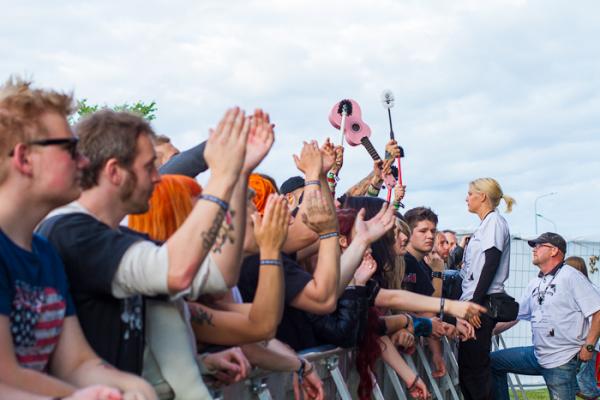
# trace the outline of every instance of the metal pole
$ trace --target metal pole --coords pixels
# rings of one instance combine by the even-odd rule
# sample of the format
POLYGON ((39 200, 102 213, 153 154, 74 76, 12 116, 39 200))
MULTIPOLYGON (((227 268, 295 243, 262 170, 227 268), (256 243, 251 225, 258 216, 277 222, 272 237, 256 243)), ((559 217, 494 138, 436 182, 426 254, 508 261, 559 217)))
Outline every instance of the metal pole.
POLYGON ((538 233, 538 219, 537 204, 538 200, 544 197, 545 197, 558 194, 556 193, 558 192, 551 192, 540 195, 536 198, 534 202, 534 215, 535 231, 535 235, 539 234, 538 233))

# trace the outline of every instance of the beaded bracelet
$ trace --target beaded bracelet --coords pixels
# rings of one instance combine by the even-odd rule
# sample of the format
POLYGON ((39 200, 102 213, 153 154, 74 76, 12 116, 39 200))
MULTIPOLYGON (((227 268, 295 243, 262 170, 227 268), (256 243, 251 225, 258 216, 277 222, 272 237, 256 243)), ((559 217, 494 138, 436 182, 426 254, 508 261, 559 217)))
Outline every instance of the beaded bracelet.
POLYGON ((332 232, 324 234, 319 235, 319 239, 322 240, 334 237, 338 237, 339 235, 340 234, 336 231, 334 232, 332 232))
POLYGON ((204 200, 215 203, 225 211, 227 211, 229 207, 229 204, 215 196, 208 194, 201 194, 199 198, 200 200, 204 200))
POLYGON ((259 261, 259 265, 267 265, 282 266, 282 261, 279 259, 262 259, 259 261))
POLYGON ((320 186, 321 184, 322 183, 318 180, 308 180, 310 181, 305 181, 305 186, 314 185, 320 186))

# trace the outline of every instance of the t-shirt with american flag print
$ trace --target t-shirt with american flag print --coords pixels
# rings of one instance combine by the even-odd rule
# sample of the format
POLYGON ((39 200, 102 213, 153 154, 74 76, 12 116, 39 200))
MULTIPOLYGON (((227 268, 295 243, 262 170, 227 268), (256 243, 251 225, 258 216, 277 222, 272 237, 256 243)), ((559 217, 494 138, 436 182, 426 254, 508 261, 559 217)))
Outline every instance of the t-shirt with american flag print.
POLYGON ((53 247, 42 237, 34 235, 32 243, 32 251, 28 251, 18 246, 0 230, 0 314, 10 318, 10 327, 16 358, 21 366, 45 372, 50 357, 55 349, 59 339, 65 317, 74 315, 74 307, 68 289, 67 280, 62 262, 53 247))

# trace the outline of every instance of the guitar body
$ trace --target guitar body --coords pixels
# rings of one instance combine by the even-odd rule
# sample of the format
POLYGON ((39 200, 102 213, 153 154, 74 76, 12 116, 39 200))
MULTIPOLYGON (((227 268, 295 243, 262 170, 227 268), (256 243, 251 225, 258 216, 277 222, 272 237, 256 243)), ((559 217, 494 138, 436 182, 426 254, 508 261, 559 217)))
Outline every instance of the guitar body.
MULTIPOLYGON (((345 119, 344 135, 348 144, 355 146, 362 144, 361 140, 364 136, 368 138, 371 134, 371 128, 362 120, 361 109, 357 102, 351 99, 346 100, 351 103, 351 113, 348 114, 345 119)), ((342 121, 342 115, 339 111, 340 107, 340 101, 333 106, 333 107, 329 115, 329 121, 336 129, 340 129, 342 121)))

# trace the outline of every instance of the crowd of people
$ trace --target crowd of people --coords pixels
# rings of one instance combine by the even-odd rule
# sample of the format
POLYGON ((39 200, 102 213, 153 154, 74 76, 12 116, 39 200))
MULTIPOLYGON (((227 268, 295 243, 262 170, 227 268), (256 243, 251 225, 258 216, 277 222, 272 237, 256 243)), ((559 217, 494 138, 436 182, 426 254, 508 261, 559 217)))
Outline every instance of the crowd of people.
POLYGON ((427 347, 435 378, 447 374, 440 337, 457 340, 460 384, 465 399, 508 399, 507 372, 543 375, 552 398, 573 399, 577 391, 596 391, 594 367, 588 367, 586 385, 573 383, 581 364, 595 362, 595 347, 600 331, 600 294, 583 274, 565 263, 566 243, 560 235, 549 232, 531 241, 534 263, 541 270, 518 303, 504 292, 510 269, 510 232, 498 208, 503 199, 509 212, 515 202, 492 177, 473 179, 467 186, 467 209, 482 221, 473 234, 459 239, 453 230, 438 231, 438 215, 429 207, 400 208, 407 188, 397 183, 390 203, 378 198, 384 182, 401 150, 393 139, 386 146, 386 158, 375 162, 373 170, 344 193, 335 193, 344 161, 343 147, 309 140, 292 157, 299 172, 279 185, 270 176, 256 172, 274 144, 275 132, 268 113, 257 108, 251 115, 236 107, 226 111, 205 142, 181 152, 139 115, 103 109, 69 126, 67 119, 75 109, 72 94, 33 87, 31 83, 13 76, 0 89, 0 324, 0 397, 4 399, 135 400, 212 398, 207 385, 227 385, 247 378, 253 367, 293 373, 296 398, 324 399, 323 383, 315 368, 302 354, 323 344, 353 349, 359 378, 357 398, 372 398, 374 365, 380 358, 396 371, 411 397, 424 400, 432 395, 420 374, 407 365, 401 353, 411 354, 419 343, 427 347), (515 324, 518 319, 532 321, 533 347, 491 351, 491 336, 515 324), (195 179, 201 174, 208 175, 202 188, 195 179))

